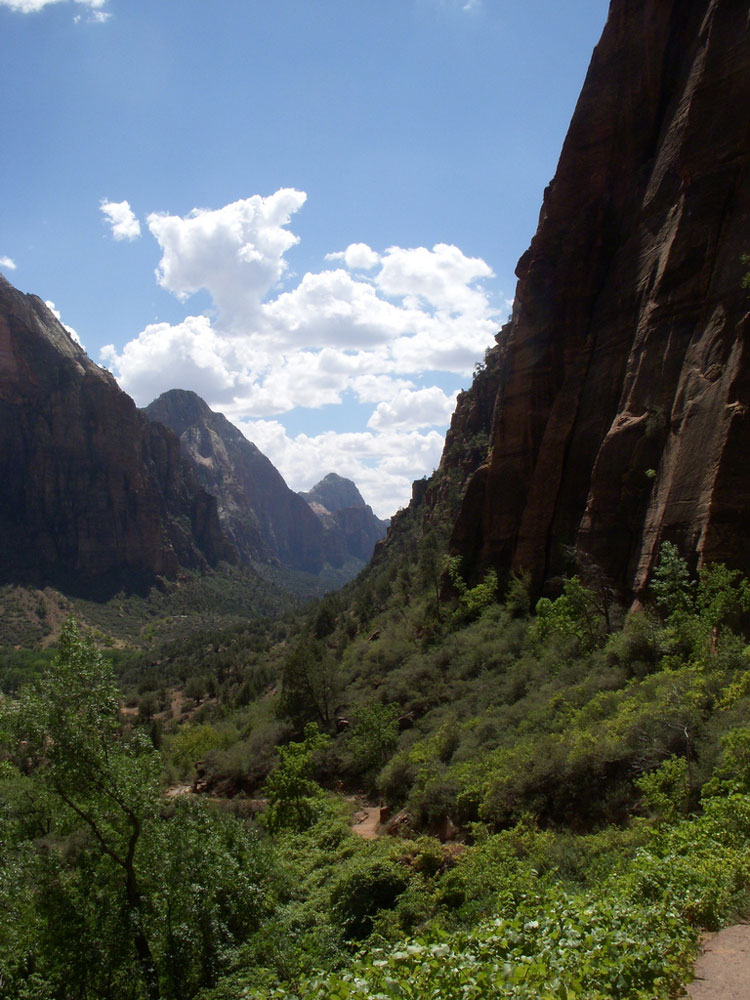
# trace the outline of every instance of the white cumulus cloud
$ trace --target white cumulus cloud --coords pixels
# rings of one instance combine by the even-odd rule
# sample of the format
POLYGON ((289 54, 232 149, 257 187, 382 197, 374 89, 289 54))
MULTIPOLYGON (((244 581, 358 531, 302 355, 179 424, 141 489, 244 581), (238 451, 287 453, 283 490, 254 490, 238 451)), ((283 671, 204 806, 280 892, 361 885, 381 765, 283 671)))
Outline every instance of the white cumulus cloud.
POLYGON ((282 288, 281 281, 289 278, 288 252, 299 242, 289 225, 307 197, 295 189, 282 189, 267 197, 256 195, 216 209, 195 209, 185 216, 151 213, 146 221, 162 252, 156 274, 159 284, 183 301, 201 290, 209 293, 214 307, 210 315, 188 315, 179 324, 152 323, 120 349, 111 344, 100 356, 140 406, 170 388, 192 389, 243 428, 297 489, 308 488, 328 470, 352 477, 370 502, 385 514, 408 500, 411 481, 431 471, 439 458, 444 431, 454 407, 458 378, 466 379, 492 340, 501 320, 483 284, 493 276, 489 265, 449 244, 409 248, 391 247, 380 254, 362 242, 326 257, 331 266, 304 274, 290 287, 282 288), (289 436, 276 416, 299 409, 326 410, 332 427, 342 427, 340 412, 357 413, 352 431, 289 436), (440 386, 430 383, 441 372, 440 386))
POLYGON ((128 201, 113 202, 103 198, 100 203, 100 210, 110 226, 114 240, 124 240, 133 241, 141 235, 140 223, 133 212, 128 201))
POLYGON ((380 261, 380 256, 366 244, 362 243, 350 244, 344 251, 330 253, 325 256, 325 260, 330 261, 343 261, 348 269, 353 270, 372 270, 380 261))
POLYGON ((10 270, 15 270, 17 266, 14 260, 8 256, 2 256, 0 259, 0 267, 10 270))
POLYGON ((219 318, 225 326, 256 321, 261 301, 280 280, 287 268, 284 255, 299 239, 286 228, 293 213, 305 203, 306 194, 292 189, 281 189, 269 197, 254 196, 228 205, 217 210, 195 209, 186 217, 154 213, 148 215, 147 222, 163 253, 156 275, 160 285, 182 299, 201 290, 207 290, 219 311, 219 318))
POLYGON ((400 388, 392 398, 379 403, 368 421, 368 427, 377 430, 396 427, 415 428, 434 426, 444 426, 449 422, 456 403, 457 391, 449 395, 436 385, 416 390, 400 388))

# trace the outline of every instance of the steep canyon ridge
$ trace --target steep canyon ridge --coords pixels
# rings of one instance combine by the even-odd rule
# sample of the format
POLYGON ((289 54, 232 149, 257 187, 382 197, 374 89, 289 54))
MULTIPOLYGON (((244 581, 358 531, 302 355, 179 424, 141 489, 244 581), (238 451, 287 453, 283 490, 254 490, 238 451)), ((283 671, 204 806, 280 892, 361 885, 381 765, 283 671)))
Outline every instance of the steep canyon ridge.
POLYGON ((470 482, 453 535, 454 548, 476 562, 530 571, 537 587, 565 566, 568 545, 587 555, 623 590, 638 593, 644 587, 663 540, 674 541, 696 563, 718 560, 750 570, 750 540, 744 523, 750 500, 750 418, 748 414, 750 301, 742 283, 750 217, 750 119, 750 52, 747 5, 733 0, 614 0, 602 39, 595 51, 554 179, 545 193, 538 231, 517 267, 519 282, 511 321, 499 335, 492 362, 492 411, 487 406, 487 379, 460 401, 454 420, 453 439, 485 425, 490 437, 489 455, 470 482))

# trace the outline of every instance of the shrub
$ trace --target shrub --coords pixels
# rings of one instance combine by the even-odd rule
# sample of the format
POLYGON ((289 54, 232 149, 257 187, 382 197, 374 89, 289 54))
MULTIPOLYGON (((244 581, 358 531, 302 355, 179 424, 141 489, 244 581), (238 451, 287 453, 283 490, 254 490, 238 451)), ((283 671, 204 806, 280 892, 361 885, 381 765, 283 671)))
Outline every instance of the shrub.
POLYGON ((342 876, 332 890, 331 902, 344 928, 345 936, 350 939, 363 939, 371 932, 374 918, 381 909, 391 909, 408 884, 408 875, 396 862, 387 858, 366 859, 342 876))

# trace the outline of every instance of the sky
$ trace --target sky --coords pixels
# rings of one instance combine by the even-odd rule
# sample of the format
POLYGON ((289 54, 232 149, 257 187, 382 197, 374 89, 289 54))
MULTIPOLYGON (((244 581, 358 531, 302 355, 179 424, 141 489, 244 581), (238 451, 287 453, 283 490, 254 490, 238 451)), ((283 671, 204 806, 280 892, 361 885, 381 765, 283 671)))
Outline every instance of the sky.
POLYGON ((108 368, 140 407, 170 388, 192 389, 241 429, 275 464, 293 490, 306 490, 330 471, 353 479, 378 516, 387 517, 409 502, 411 483, 436 468, 455 401, 507 316, 515 290, 514 268, 536 229, 544 187, 551 180, 586 69, 606 18, 608 0, 264 0, 0 0, 0 85, 4 106, 0 174, 0 270, 16 287, 44 298, 96 362, 108 368))

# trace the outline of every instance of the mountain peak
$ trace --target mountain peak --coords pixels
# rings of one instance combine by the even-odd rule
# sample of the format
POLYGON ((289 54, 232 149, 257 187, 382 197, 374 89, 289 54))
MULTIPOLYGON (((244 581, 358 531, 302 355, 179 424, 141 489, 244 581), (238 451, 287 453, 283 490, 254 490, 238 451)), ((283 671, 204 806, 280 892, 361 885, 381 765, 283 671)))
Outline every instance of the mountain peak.
POLYGON ((334 473, 329 473, 309 491, 299 493, 309 504, 319 504, 331 513, 350 508, 367 506, 357 487, 354 482, 334 473))
POLYGON ((195 424, 207 419, 212 412, 202 398, 196 393, 190 390, 172 389, 163 393, 145 408, 149 419, 157 421, 169 427, 178 437, 182 435, 186 429, 195 424))

